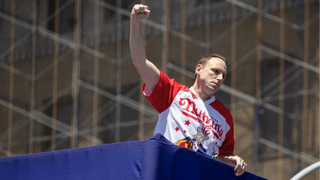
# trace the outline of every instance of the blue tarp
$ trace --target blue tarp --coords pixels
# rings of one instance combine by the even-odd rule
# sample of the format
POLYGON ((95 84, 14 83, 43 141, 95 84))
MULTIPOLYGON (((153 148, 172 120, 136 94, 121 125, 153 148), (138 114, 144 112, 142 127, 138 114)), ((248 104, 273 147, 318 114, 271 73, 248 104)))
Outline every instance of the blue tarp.
POLYGON ((134 141, 102 145, 80 148, 39 153, 0 158, 0 179, 3 180, 103 180, 168 180, 172 179, 179 180, 187 180, 191 179, 195 180, 204 179, 254 179, 256 180, 265 179, 248 172, 239 177, 234 176, 233 167, 187 149, 174 145, 161 135, 158 134, 147 140, 143 141, 134 141))

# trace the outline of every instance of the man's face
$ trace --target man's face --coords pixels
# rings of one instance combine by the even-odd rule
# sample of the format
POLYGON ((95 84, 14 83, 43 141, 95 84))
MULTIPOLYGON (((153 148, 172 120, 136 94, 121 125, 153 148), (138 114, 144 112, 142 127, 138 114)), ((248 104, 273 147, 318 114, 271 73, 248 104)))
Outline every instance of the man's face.
POLYGON ((214 57, 207 61, 208 62, 204 65, 198 65, 197 67, 197 71, 200 78, 201 88, 203 92, 207 94, 211 94, 211 95, 217 92, 222 84, 226 76, 227 68, 226 63, 222 60, 220 58, 216 58, 214 57))

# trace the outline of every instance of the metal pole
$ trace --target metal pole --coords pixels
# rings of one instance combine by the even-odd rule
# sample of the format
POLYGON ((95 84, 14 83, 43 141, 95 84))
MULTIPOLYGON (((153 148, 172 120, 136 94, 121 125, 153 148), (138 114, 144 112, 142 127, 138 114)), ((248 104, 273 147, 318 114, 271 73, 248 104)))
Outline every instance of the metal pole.
POLYGON ((298 66, 300 66, 318 74, 320 74, 320 69, 316 66, 314 66, 310 64, 303 62, 301 60, 294 58, 292 58, 292 57, 285 54, 283 54, 277 51, 262 45, 261 48, 261 50, 268 53, 278 57, 283 56, 285 60, 294 64, 298 66))
MULTIPOLYGON (((26 126, 29 122, 27 121, 29 117, 23 117, 13 124, 12 129, 12 133, 18 132, 18 131, 26 126)), ((41 112, 45 111, 50 106, 52 106, 52 101, 53 100, 49 101, 41 107, 40 107, 38 111, 41 112)), ((70 90, 70 86, 68 86, 68 87, 61 91, 60 92, 58 95, 58 99, 62 96, 66 95, 70 90)), ((0 136, 0 142, 6 140, 4 139, 8 138, 8 131, 4 131, 0 136)), ((28 110, 29 110, 29 103, 25 104, 24 105, 25 109, 28 110)), ((13 99, 13 102, 15 102, 15 99, 13 99)), ((26 134, 28 134, 27 132, 26 130, 26 134)), ((49 126, 52 128, 54 127, 49 126)), ((23 105, 23 102, 22 103, 23 105)), ((25 146, 25 143, 24 144, 25 146)))
MULTIPOLYGON (((116 14, 117 20, 117 43, 116 41, 117 48, 116 57, 117 61, 116 76, 116 98, 119 99, 121 95, 122 77, 122 32, 122 14, 119 12, 121 8, 121 0, 117 0, 117 16, 116 14)), ((115 142, 120 142, 121 138, 120 135, 121 126, 120 128, 121 122, 121 105, 120 101, 117 101, 116 104, 116 113, 115 132, 115 142)))
MULTIPOLYGON (((284 57, 285 49, 284 51, 285 45, 285 25, 282 23, 280 23, 280 27, 279 32, 280 30, 280 36, 279 41, 280 39, 280 51, 282 55, 280 56, 279 63, 279 108, 282 109, 284 108, 284 100, 282 97, 284 94, 284 67, 285 69, 284 57)), ((279 147, 283 148, 283 138, 284 122, 284 118, 283 114, 278 114, 278 139, 279 147)), ((283 179, 283 155, 282 151, 278 151, 278 179, 283 179)), ((280 2, 280 18, 284 20, 285 20, 285 2, 286 1, 282 0, 280 2)))
POLYGON ((261 62, 262 56, 260 46, 261 48, 261 42, 262 22, 262 6, 263 0, 259 0, 258 3, 258 8, 256 26, 256 46, 257 50, 256 55, 257 53, 256 68, 256 90, 255 109, 255 113, 254 132, 254 156, 253 160, 254 166, 254 173, 257 173, 258 169, 258 146, 259 140, 258 142, 259 130, 259 119, 260 121, 259 115, 260 117, 259 112, 261 105, 261 62))
MULTIPOLYGON (((205 3, 205 40, 206 44, 210 44, 210 0, 206 0, 205 3)), ((205 49, 206 54, 209 54, 210 52, 210 46, 206 46, 205 49)))
MULTIPOLYGON (((232 71, 230 72, 231 74, 231 86, 232 90, 236 89, 236 69, 237 65, 236 58, 236 22, 237 24, 236 15, 237 11, 235 1, 237 1, 238 0, 233 0, 233 2, 231 5, 231 25, 232 29, 231 34, 231 67, 232 71)), ((234 115, 235 115, 235 106, 236 99, 235 95, 231 94, 231 100, 230 98, 231 104, 231 114, 234 115)))
MULTIPOLYGON (((57 9, 56 10, 55 12, 39 23, 39 24, 44 25, 42 24, 47 24, 49 20, 50 20, 54 17, 56 13, 59 13, 67 7, 70 3, 70 2, 74 2, 70 0, 68 2, 64 4, 61 8, 57 9)), ((25 35, 24 36, 19 38, 20 39, 15 42, 15 46, 21 45, 22 43, 26 43, 24 42, 32 35, 32 31, 31 33, 25 33, 25 35)), ((4 58, 6 55, 10 53, 10 46, 7 50, 3 51, 0 55, 0 59, 4 58)), ((32 27, 28 28, 26 29, 32 29, 30 28, 32 27)), ((26 77, 24 78, 28 78, 30 77, 26 77)), ((25 76, 25 75, 26 74, 22 75, 25 76)), ((1 17, 1 12, 0 15, 1 17)))
POLYGON ((295 152, 294 150, 288 149, 284 147, 280 147, 279 144, 273 142, 260 137, 259 139, 259 143, 263 144, 269 147, 278 151, 280 151, 287 156, 291 157, 298 160, 301 160, 308 164, 311 164, 316 162, 320 160, 319 159, 308 154, 303 154, 295 152))
MULTIPOLYGON (((138 111, 141 107, 139 102, 129 98, 123 95, 119 95, 119 97, 116 97, 112 94, 99 88, 97 92, 101 95, 110 99, 114 101, 118 101, 119 103, 123 103, 123 105, 129 107, 138 111)), ((156 116, 158 115, 157 111, 150 107, 147 106, 146 105, 144 110, 145 112, 148 116, 156 116)), ((80 80, 80 84, 81 86, 93 91, 94 91, 94 89, 92 85, 83 81, 80 80)))
POLYGON ((162 61, 161 68, 164 73, 167 73, 167 63, 169 56, 169 31, 170 19, 169 21, 170 15, 170 0, 164 0, 163 3, 163 24, 164 28, 162 38, 162 61))
MULTIPOLYGON (((56 12, 55 15, 55 33, 54 52, 54 59, 53 78, 53 84, 52 107, 52 127, 56 127, 57 111, 57 105, 58 97, 57 99, 58 91, 58 71, 59 51, 59 43, 58 39, 59 33, 59 22, 60 14, 56 12)), ((52 134, 51 139, 51 150, 55 150, 56 148, 56 132, 55 128, 52 128, 51 133, 52 134)), ((55 0, 55 9, 59 9, 60 4, 60 0, 55 0)))
MULTIPOLYGON (((300 28, 299 25, 289 22, 287 22, 280 18, 274 15, 270 14, 266 12, 264 12, 263 15, 263 17, 279 23, 284 23, 285 25, 294 29, 297 30, 300 28)), ((256 8, 245 3, 240 1, 238 1, 237 0, 236 5, 242 8, 246 9, 250 11, 258 14, 259 12, 259 8, 256 8)), ((224 0, 231 3, 233 3, 232 0, 224 0)))
MULTIPOLYGON (((182 37, 181 39, 181 69, 180 80, 182 84, 186 84, 186 78, 185 74, 186 70, 186 42, 182 37)), ((186 34, 186 15, 185 0, 181 0, 181 30, 181 34, 186 34)))
MULTIPOLYGON (((98 95, 97 91, 99 80, 99 58, 96 56, 94 56, 94 87, 95 91, 93 91, 93 106, 92 113, 93 111, 92 126, 92 135, 93 137, 97 137, 98 136, 98 132, 96 131, 98 124, 98 114, 97 110, 99 106, 98 103, 98 95)), ((94 20, 93 18, 94 24, 95 33, 94 36, 94 43, 95 41, 94 50, 97 52, 99 52, 99 47, 100 43, 99 39, 100 33, 99 29, 100 21, 100 14, 99 16, 100 11, 100 7, 98 4, 94 3, 94 20)), ((93 141, 92 144, 92 145, 96 145, 93 141)))
MULTIPOLYGON (((52 117, 50 117, 37 110, 34 110, 34 120, 44 125, 52 128, 51 125, 51 121, 52 117)), ((61 132, 64 134, 69 136, 70 134, 70 132, 71 126, 59 121, 57 121, 57 123, 56 130, 61 132)), ((30 112, 23 109, 14 105, 13 104, 12 108, 14 111, 25 116, 30 118, 31 114, 30 112)), ((84 134, 78 134, 82 137, 89 140, 90 141, 97 141, 97 143, 101 144, 104 142, 90 135, 84 134)), ((9 103, 1 98, 0 99, 0 105, 7 107, 9 107, 9 103)))
POLYGON ((80 56, 79 58, 80 52, 80 41, 81 35, 80 37, 81 31, 81 0, 76 0, 74 1, 75 5, 75 10, 74 15, 75 19, 74 36, 74 40, 73 61, 73 68, 72 89, 72 98, 73 102, 72 111, 72 115, 70 133, 70 148, 75 148, 77 145, 77 141, 78 129, 77 125, 78 125, 77 121, 78 122, 79 94, 79 86, 80 66, 80 56))
MULTIPOLYGON (((54 33, 43 27, 38 25, 37 28, 37 32, 41 35, 49 39, 54 40, 55 40, 55 38, 54 33)), ((73 49, 77 47, 75 47, 74 46, 74 42, 71 40, 67 38, 63 37, 59 37, 59 43, 64 45, 68 47, 73 49)), ((32 30, 32 26, 29 23, 22 20, 20 20, 16 18, 15 21, 16 24, 26 29, 31 30, 32 30)), ((79 48, 84 51, 90 54, 95 55, 94 50, 82 44, 78 44, 79 48)), ((11 21, 11 16, 8 15, 0 11, 0 17, 9 21, 11 21)), ((95 53, 98 54, 101 59, 106 59, 107 61, 107 58, 103 53, 97 52, 95 53)))
POLYGON ((30 112, 31 112, 29 124, 29 153, 33 153, 34 151, 34 144, 33 140, 34 132, 34 112, 35 108, 36 84, 36 45, 37 25, 37 0, 33 0, 33 14, 32 33, 32 53, 31 72, 31 86, 30 105, 30 112))
MULTIPOLYGON (((307 154, 308 150, 308 130, 309 132, 308 125, 308 96, 309 95, 305 94, 303 95, 302 110, 303 108, 302 115, 302 152, 300 153, 304 153, 307 154)), ((305 23, 304 32, 304 53, 303 55, 304 63, 308 64, 308 58, 309 50, 308 52, 309 46, 309 25, 308 27, 309 21, 309 1, 305 0, 304 9, 304 25, 305 23)), ((305 92, 308 88, 308 69, 304 68, 303 73, 303 89, 305 92)), ((302 162, 302 168, 306 167, 306 163, 302 162)))
MULTIPOLYGON (((203 47, 205 47, 209 45, 204 42, 200 41, 192 37, 185 34, 181 34, 180 32, 173 29, 169 32, 170 34, 174 36, 180 38, 182 38, 189 42, 193 43, 198 46, 203 47)), ((154 21, 149 20, 151 19, 147 19, 142 22, 150 26, 163 32, 163 34, 166 30, 166 27, 162 24, 160 24, 154 21)), ((114 6, 102 1, 98 0, 89 0, 96 3, 105 8, 109 9, 113 11, 117 11, 117 9, 118 8, 114 6)), ((130 17, 131 15, 130 11, 129 11, 125 9, 121 8, 122 9, 118 9, 120 13, 124 16, 130 17)), ((168 3, 170 4, 170 1, 168 0, 165 1, 169 1, 168 3)), ((166 3, 164 0, 164 4, 166 3)), ((0 16, 1 18, 1 14, 0 12, 0 16)), ((169 9, 169 6, 168 7, 169 9)))
POLYGON ((14 67, 14 63, 15 59, 14 58, 15 50, 14 46, 15 48, 15 0, 12 0, 11 3, 11 9, 12 13, 11 20, 11 36, 10 55, 10 68, 12 71, 10 71, 10 78, 9 97, 9 106, 8 129, 8 139, 7 156, 11 156, 12 155, 11 151, 12 141, 12 130, 13 116, 13 112, 12 108, 13 102, 14 84, 14 72, 13 72, 14 67))

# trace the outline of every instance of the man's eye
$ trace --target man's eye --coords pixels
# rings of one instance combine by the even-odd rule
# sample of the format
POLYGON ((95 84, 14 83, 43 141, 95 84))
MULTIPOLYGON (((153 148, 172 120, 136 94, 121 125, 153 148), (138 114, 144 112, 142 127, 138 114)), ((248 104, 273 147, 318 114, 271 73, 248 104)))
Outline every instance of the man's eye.
POLYGON ((220 70, 214 69, 213 68, 213 72, 216 74, 220 74, 222 72, 220 70))

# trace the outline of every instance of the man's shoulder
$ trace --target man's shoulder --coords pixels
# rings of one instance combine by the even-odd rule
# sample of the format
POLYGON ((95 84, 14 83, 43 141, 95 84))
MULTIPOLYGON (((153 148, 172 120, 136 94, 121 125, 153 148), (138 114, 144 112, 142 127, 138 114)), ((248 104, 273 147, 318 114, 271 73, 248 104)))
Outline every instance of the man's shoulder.
POLYGON ((216 99, 211 103, 212 106, 217 107, 218 107, 224 110, 228 110, 229 111, 227 108, 220 100, 216 99))
POLYGON ((216 101, 214 101, 210 104, 212 108, 213 108, 217 111, 227 119, 232 119, 232 116, 229 110, 220 100, 216 99, 214 100, 216 101))
POLYGON ((181 84, 181 83, 176 81, 174 78, 170 78, 167 74, 162 71, 160 71, 160 76, 159 81, 165 81, 174 86, 175 89, 179 91, 190 91, 188 87, 185 85, 181 84))

